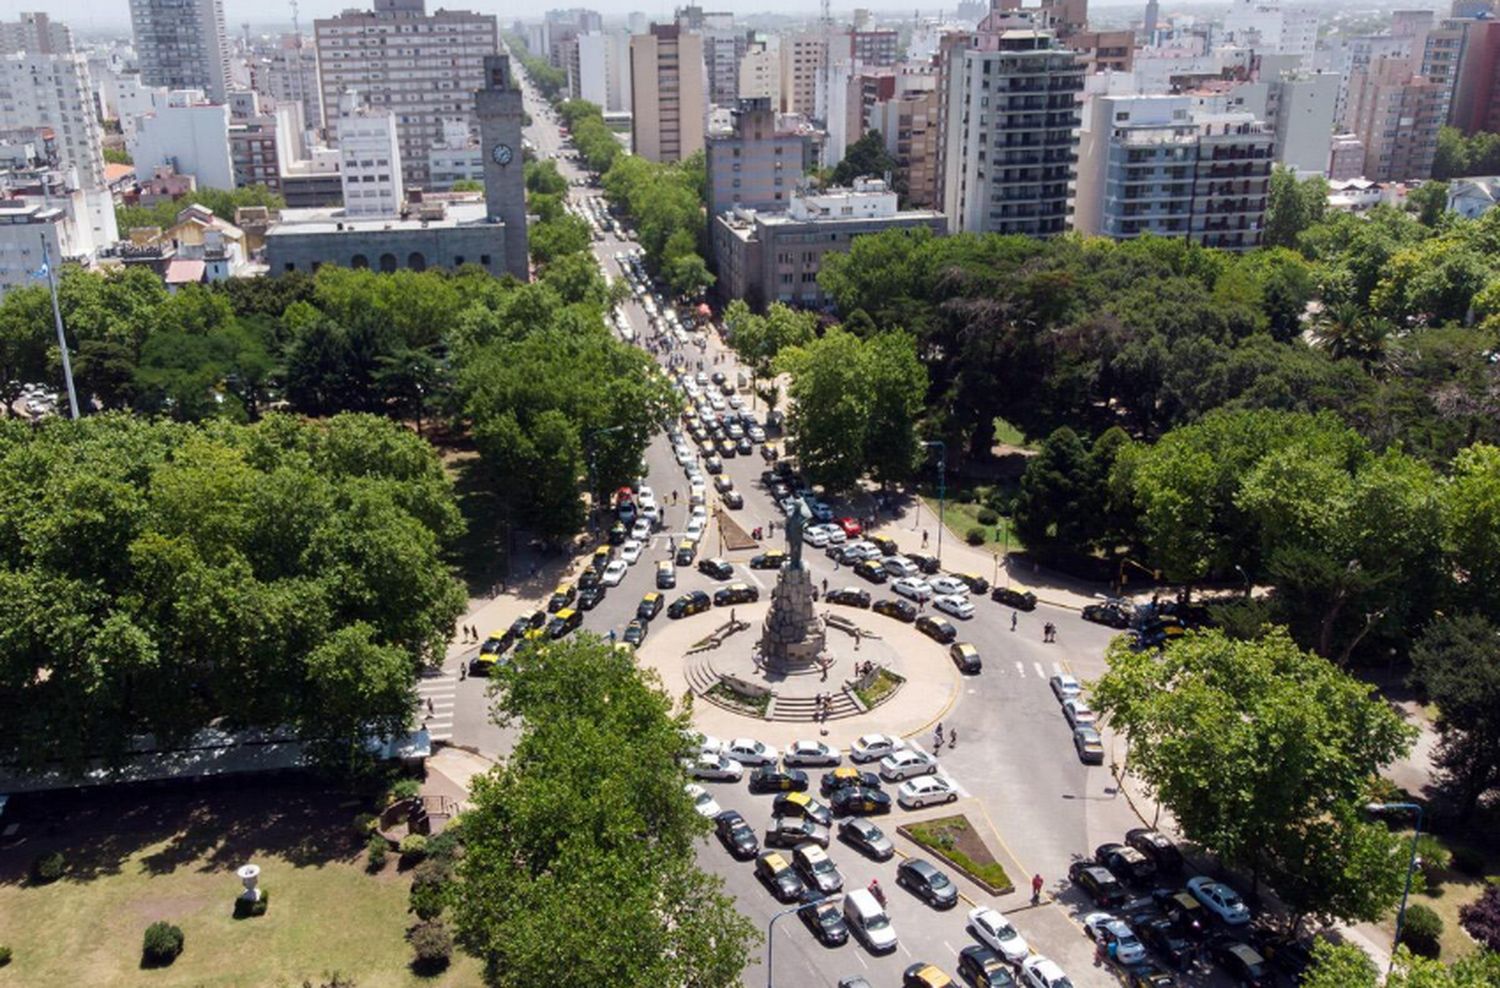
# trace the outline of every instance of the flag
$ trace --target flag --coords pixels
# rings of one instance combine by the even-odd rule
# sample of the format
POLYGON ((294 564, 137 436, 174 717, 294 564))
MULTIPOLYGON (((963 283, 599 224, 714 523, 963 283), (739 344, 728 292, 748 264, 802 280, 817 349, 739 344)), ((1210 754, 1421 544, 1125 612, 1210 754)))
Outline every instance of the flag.
POLYGON ((48 280, 50 270, 48 262, 43 262, 40 268, 30 274, 32 278, 38 280, 48 280))

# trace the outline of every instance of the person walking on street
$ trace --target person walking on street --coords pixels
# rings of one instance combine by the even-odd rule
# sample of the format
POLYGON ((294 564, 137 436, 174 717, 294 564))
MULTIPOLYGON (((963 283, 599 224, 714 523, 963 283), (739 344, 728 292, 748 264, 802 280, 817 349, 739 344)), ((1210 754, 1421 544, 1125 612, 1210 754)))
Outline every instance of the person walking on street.
POLYGON ((922 547, 925 548, 928 546, 929 538, 929 534, 928 530, 924 529, 922 533, 922 547))
POLYGON ((1014 632, 1017 630, 1018 618, 1018 613, 1013 610, 1012 615, 1010 631, 1014 632))
POLYGON ((957 738, 957 730, 955 726, 950 732, 949 739, 949 748, 952 749, 956 748, 957 738))
POLYGON ((1032 881, 1032 896, 1031 901, 1033 905, 1039 904, 1044 883, 1042 876, 1038 873, 1033 876, 1032 881))
POLYGON ((828 581, 826 577, 822 581, 822 592, 826 595, 828 587, 828 581))

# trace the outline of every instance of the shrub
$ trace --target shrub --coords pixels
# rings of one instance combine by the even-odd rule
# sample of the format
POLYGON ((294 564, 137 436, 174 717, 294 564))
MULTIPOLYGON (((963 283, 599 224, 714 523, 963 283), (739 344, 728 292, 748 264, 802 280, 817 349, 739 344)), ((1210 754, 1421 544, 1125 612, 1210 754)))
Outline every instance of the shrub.
POLYGON ((408 778, 404 778, 395 782, 388 791, 388 802, 396 802, 415 798, 419 794, 420 786, 419 781, 408 778))
POLYGON ((8 965, 12 959, 12 949, 8 946, 0 946, 0 968, 8 965))
POLYGON ((979 509, 976 516, 980 525, 989 526, 997 525, 999 517, 996 511, 990 508, 987 507, 979 509))
POLYGON ((986 530, 981 527, 975 526, 968 529, 965 536, 965 540, 969 545, 978 546, 983 544, 986 540, 986 530))
POLYGON ((1463 874, 1474 878, 1483 877, 1486 865, 1486 860, 1483 853, 1469 846, 1460 845, 1453 848, 1451 852, 1453 868, 1463 874))
POLYGON ((450 826, 441 834, 429 837, 427 843, 427 857, 451 864, 457 858, 462 845, 458 832, 450 826))
POLYGON ((258 899, 252 901, 238 896, 235 901, 234 914, 235 918, 243 918, 263 916, 269 908, 269 890, 262 887, 258 899))
POLYGON ((1429 958, 1437 958, 1440 952, 1440 940, 1443 928, 1443 921, 1433 910, 1423 904, 1418 903, 1407 906, 1402 932, 1401 941, 1415 954, 1429 958))
POLYGON ((53 851, 39 855, 33 862, 31 872, 32 880, 38 884, 46 884, 57 880, 63 875, 65 868, 65 859, 61 851, 53 851))
POLYGON ((420 834, 409 834, 400 840, 399 849, 403 864, 414 865, 424 860, 427 854, 427 838, 420 834))
POLYGON ((385 866, 389 851, 389 843, 386 838, 378 834, 371 834, 367 842, 367 869, 372 872, 379 871, 385 866))
POLYGON ((162 921, 157 921, 146 929, 143 941, 143 960, 149 966, 163 966, 171 964, 184 949, 184 935, 180 928, 175 925, 162 921))
POLYGON ((422 920, 431 920, 440 915, 445 906, 444 895, 450 876, 450 871, 446 861, 430 858, 414 868, 409 900, 411 910, 422 920))
POLYGON ((1464 930, 1486 949, 1493 951, 1500 951, 1500 886, 1489 885, 1479 899, 1462 907, 1459 913, 1460 924, 1464 930))
POLYGON ((963 488, 954 493, 954 500, 959 503, 968 504, 975 502, 975 495, 972 489, 963 488))
POLYGON ((1440 873, 1448 870, 1452 862, 1452 854, 1440 839, 1430 834, 1422 834, 1417 838, 1416 849, 1422 874, 1429 888, 1435 887, 1440 873))
POLYGON ((408 934, 414 953, 413 967, 420 972, 427 973, 441 971, 447 967, 451 959, 453 944, 451 935, 444 924, 440 921, 433 920, 417 923, 408 934))
POLYGON ((378 825, 379 819, 377 815, 365 812, 356 815, 353 822, 353 826, 356 834, 363 836, 368 834, 375 830, 378 825))

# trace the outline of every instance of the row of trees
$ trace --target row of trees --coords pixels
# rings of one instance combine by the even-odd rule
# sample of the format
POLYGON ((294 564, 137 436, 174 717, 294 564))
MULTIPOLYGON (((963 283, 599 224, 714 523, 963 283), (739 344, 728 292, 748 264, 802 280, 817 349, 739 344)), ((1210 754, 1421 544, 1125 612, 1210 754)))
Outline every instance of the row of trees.
POLYGON ((132 228, 151 227, 167 228, 173 225, 179 212, 190 205, 199 204, 211 209, 218 217, 230 223, 235 221, 236 210, 240 208, 257 207, 279 210, 285 207, 284 198, 263 185, 254 185, 229 190, 202 188, 189 192, 179 199, 162 201, 150 206, 116 206, 118 228, 123 236, 132 228))
POLYGON ((1433 172, 1435 178, 1441 180, 1473 176, 1489 176, 1500 174, 1500 134, 1489 132, 1479 132, 1466 137, 1458 128, 1444 127, 1439 132, 1433 172))
POLYGON ((14 421, 0 425, 0 659, 0 717, 6 725, 3 760, 29 768, 58 763, 75 772, 93 758, 116 763, 140 734, 174 745, 204 727, 295 729, 331 759, 347 767, 364 732, 392 735, 407 727, 414 706, 413 677, 420 664, 440 657, 466 597, 444 563, 443 548, 463 530, 448 481, 429 447, 408 431, 374 416, 344 415, 317 424, 274 415, 251 427, 218 421, 196 426, 107 414, 35 429, 14 421))
POLYGON ((547 58, 530 52, 528 44, 522 36, 507 31, 503 36, 505 44, 510 53, 520 61, 532 83, 548 101, 555 100, 567 85, 567 77, 565 71, 550 64, 547 58))

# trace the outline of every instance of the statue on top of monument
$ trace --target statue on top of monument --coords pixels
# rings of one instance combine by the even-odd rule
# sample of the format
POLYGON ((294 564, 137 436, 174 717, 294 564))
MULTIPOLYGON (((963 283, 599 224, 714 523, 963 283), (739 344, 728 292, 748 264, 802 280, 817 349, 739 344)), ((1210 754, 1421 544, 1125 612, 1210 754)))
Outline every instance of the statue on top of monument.
POLYGON ((789 557, 789 568, 793 570, 802 570, 802 554, 803 540, 802 535, 805 526, 813 515, 802 497, 796 497, 787 515, 785 526, 789 557))

